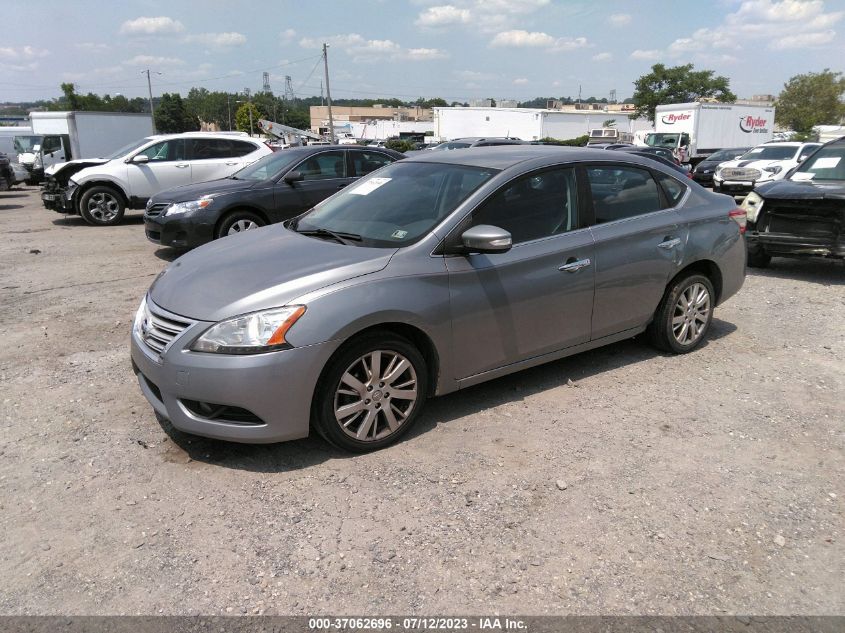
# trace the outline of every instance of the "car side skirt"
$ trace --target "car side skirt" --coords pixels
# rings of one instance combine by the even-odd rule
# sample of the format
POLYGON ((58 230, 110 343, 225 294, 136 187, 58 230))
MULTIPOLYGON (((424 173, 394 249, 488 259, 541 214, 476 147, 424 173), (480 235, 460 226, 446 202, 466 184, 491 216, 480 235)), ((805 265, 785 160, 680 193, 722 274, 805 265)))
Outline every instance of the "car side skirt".
POLYGON ((647 326, 633 328, 611 335, 524 360, 458 380, 458 390, 478 384, 503 376, 597 348, 631 338, 643 332, 647 326))

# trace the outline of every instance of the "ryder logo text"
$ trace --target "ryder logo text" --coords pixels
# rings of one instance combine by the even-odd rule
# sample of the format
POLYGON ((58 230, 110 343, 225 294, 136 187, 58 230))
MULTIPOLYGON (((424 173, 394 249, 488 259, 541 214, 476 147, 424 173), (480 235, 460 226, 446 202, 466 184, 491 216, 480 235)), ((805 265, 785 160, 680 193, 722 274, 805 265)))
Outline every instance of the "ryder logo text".
POLYGON ((748 133, 767 133, 768 131, 766 126, 767 120, 762 118, 750 116, 740 117, 739 126, 742 131, 748 133))
POLYGON ((692 116, 688 113, 671 113, 661 117, 661 121, 665 124, 671 125, 681 121, 689 120, 692 116))

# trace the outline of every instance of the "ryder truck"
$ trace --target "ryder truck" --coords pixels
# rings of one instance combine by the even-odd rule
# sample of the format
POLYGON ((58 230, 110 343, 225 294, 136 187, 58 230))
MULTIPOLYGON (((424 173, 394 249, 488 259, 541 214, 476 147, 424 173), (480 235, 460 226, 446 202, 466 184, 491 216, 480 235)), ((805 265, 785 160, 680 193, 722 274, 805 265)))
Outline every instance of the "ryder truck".
POLYGON ((728 148, 752 147, 774 139, 774 107, 742 105, 725 103, 695 103, 661 105, 656 108, 654 131, 645 135, 644 145, 671 149, 682 163, 694 166, 719 149, 728 148))

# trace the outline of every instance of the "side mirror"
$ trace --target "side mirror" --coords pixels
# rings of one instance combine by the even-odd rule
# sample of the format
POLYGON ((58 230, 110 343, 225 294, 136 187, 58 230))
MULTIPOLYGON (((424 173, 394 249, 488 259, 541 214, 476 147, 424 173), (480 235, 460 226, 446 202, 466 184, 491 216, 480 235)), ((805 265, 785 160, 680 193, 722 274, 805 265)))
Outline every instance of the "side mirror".
POLYGON ((462 234, 461 239, 464 246, 469 252, 486 254, 503 253, 509 251, 512 246, 512 237, 510 233, 501 228, 489 225, 478 225, 468 229, 462 234))
POLYGON ((808 156, 806 155, 802 156, 799 156, 798 161, 797 161, 799 164, 805 161, 808 156))
POLYGON ((132 157, 130 162, 137 164, 143 164, 148 163, 150 159, 147 155, 143 154, 137 154, 132 157))
POLYGON ((296 182, 304 180, 304 176, 299 170, 295 170, 287 173, 284 177, 285 182, 292 185, 295 181, 296 182))

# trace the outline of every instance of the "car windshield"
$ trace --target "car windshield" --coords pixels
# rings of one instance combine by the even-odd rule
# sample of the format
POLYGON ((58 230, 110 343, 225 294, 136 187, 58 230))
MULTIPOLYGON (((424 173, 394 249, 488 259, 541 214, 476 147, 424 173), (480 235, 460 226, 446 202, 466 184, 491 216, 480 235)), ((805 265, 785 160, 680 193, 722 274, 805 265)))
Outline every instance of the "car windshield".
POLYGON ((664 147, 673 148, 678 145, 679 138, 679 134, 675 133, 653 133, 647 135, 645 141, 647 145, 654 147, 664 147))
POLYGON ((231 177, 238 180, 247 180, 262 181, 270 179, 296 162, 304 158, 304 153, 284 150, 262 157, 263 158, 234 173, 231 177))
POLYGON ((791 177, 791 180, 838 181, 845 181, 845 143, 823 147, 816 152, 803 163, 791 177))
POLYGON ((705 160, 714 161, 726 161, 735 159, 748 151, 747 149, 738 149, 734 150, 728 149, 723 149, 712 154, 705 160))
POLYGON ((103 157, 104 159, 113 160, 124 156, 145 145, 151 141, 151 138, 146 138, 132 142, 119 149, 107 156, 103 157))
POLYGON ((799 148, 795 146, 761 146, 752 149, 738 159, 741 160, 787 160, 793 158, 799 148))
POLYGON ((325 231, 355 236, 355 245, 392 248, 412 244, 426 234, 453 211, 472 193, 499 170, 487 168, 435 163, 393 163, 378 171, 377 175, 364 178, 323 202, 306 214, 291 222, 289 228, 300 232, 325 231))
POLYGON ((34 147, 41 144, 42 140, 42 136, 15 136, 13 143, 15 150, 19 153, 30 153, 34 151, 34 147))

